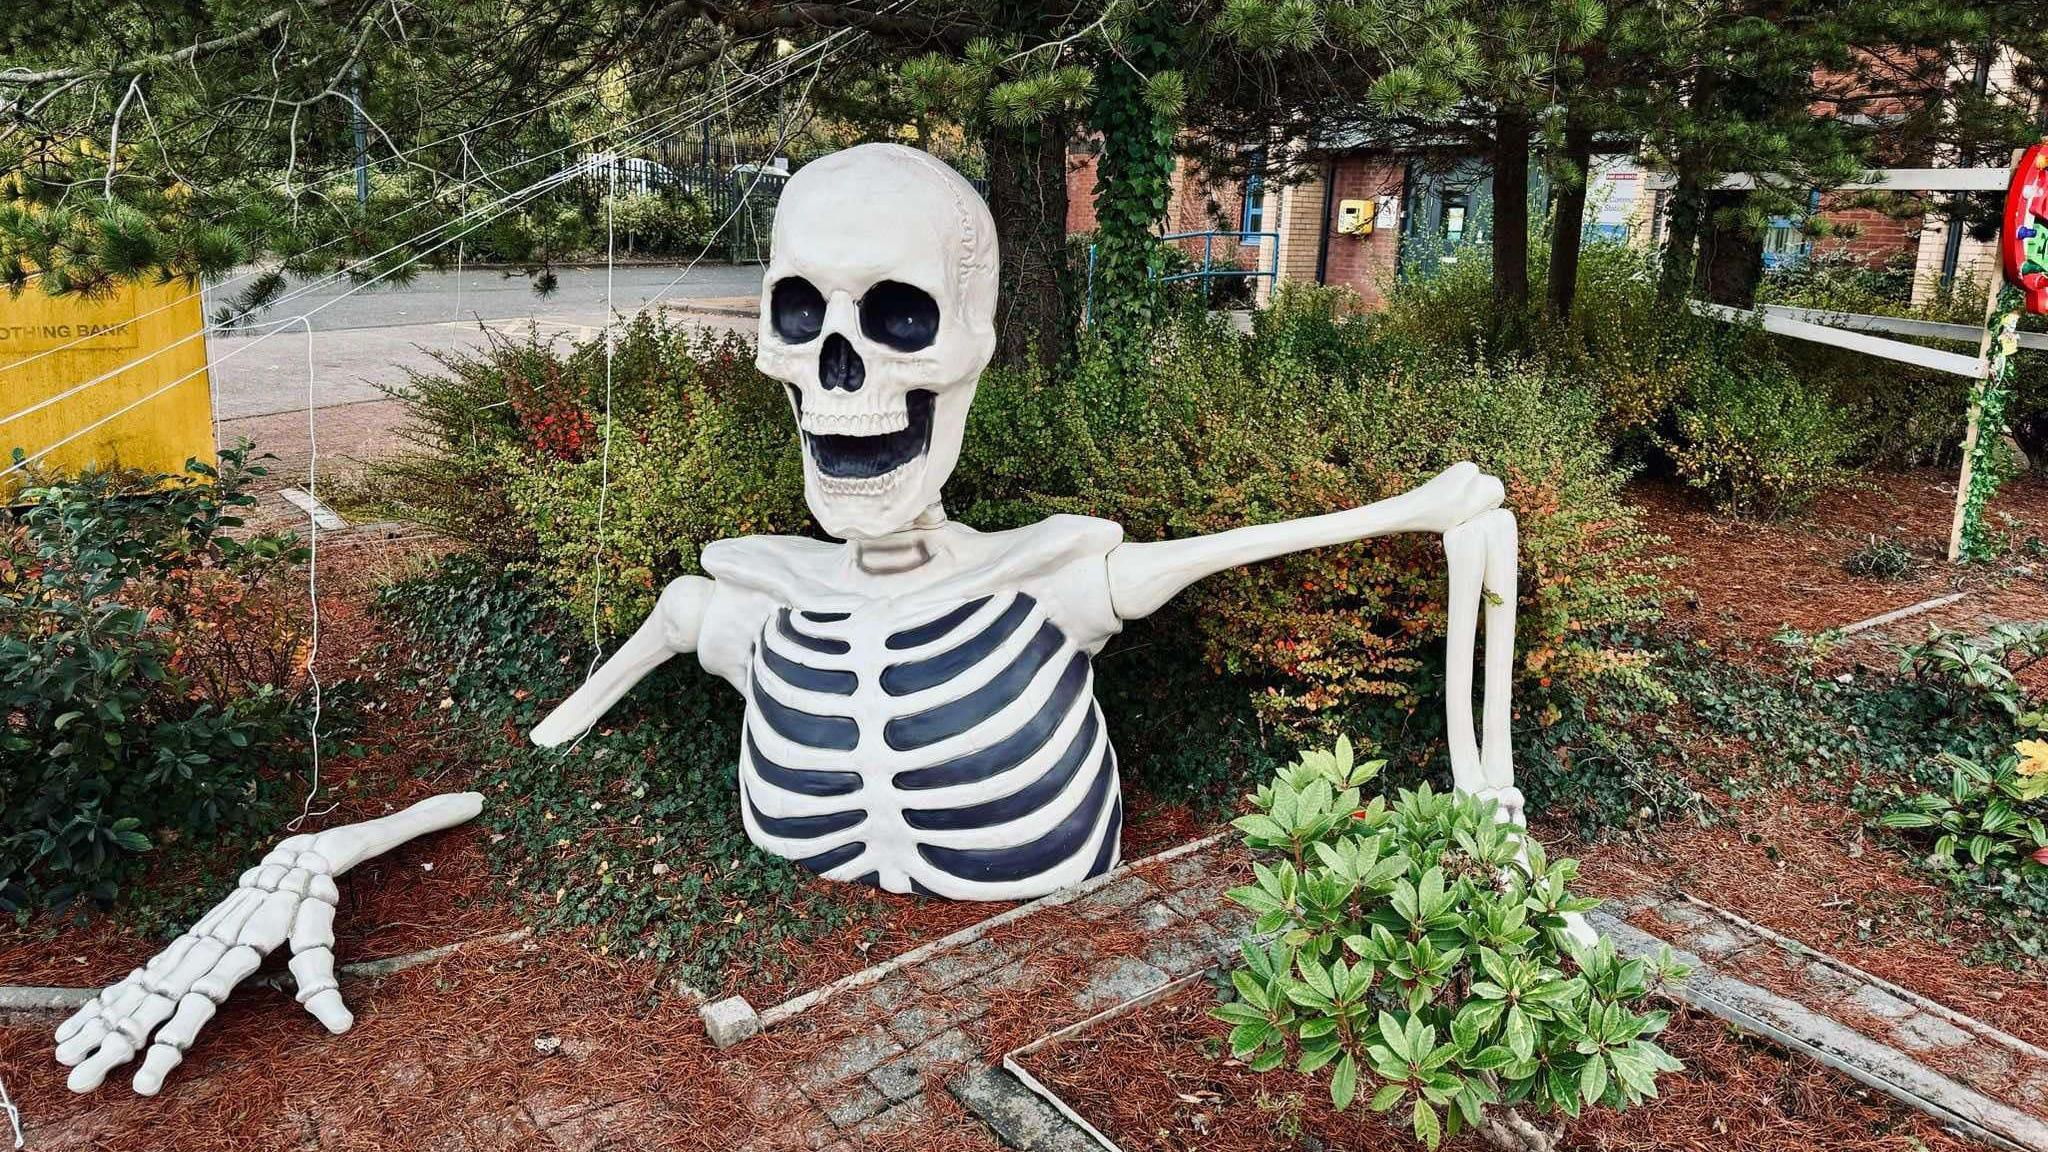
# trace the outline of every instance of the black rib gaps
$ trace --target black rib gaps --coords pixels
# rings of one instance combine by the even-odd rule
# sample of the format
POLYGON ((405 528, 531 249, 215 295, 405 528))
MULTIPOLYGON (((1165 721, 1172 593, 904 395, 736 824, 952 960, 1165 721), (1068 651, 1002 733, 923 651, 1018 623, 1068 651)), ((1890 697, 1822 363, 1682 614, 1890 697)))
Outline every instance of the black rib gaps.
POLYGON ((871 871, 857 878, 853 882, 873 887, 880 888, 879 871, 871 871))
POLYGON ((843 655, 850 651, 850 645, 847 641, 813 636, 799 631, 793 626, 791 610, 783 608, 777 612, 776 625, 779 633, 796 644, 812 651, 830 655, 843 655))
POLYGON ((1110 819, 1103 840, 1088 874, 1090 878, 1101 875, 1109 870, 1119 840, 1122 821, 1121 800, 1119 796, 1112 810, 1110 819))
POLYGON ((865 811, 857 809, 819 815, 778 818, 766 816, 749 797, 747 802, 754 820, 764 833, 781 838, 796 839, 809 839, 824 836, 856 826, 868 818, 865 811))
POLYGON ((854 841, 812 856, 798 860, 798 864, 816 873, 824 873, 857 857, 865 848, 864 842, 854 841))
POLYGON ((760 778, 765 782, 781 790, 812 797, 848 795, 860 791, 862 776, 853 772, 789 768, 774 762, 762 755, 748 727, 743 724, 743 738, 746 752, 760 778))
POLYGON ((894 696, 906 695, 953 681, 961 674, 986 658, 1019 629, 1032 612, 1036 602, 1032 597, 1020 594, 998 618, 975 636, 944 652, 923 660, 889 665, 880 675, 880 684, 887 693, 894 696))
POLYGON ((759 645, 759 654, 769 671, 779 679, 796 688, 836 695, 851 695, 857 690, 858 678, 852 671, 815 668, 792 660, 779 654, 770 646, 764 642, 759 645))
POLYGON ((1051 802, 1066 788, 1088 757, 1100 727, 1098 713, 1091 707, 1080 729, 1058 761, 1036 779, 1022 788, 1001 797, 968 806, 948 809, 904 809, 901 816, 910 827, 930 831, 948 831, 998 826, 1035 812, 1051 802))
POLYGON ((824 612, 808 610, 804 610, 798 613, 808 621, 820 623, 834 623, 848 619, 851 614, 847 612, 824 612))
POLYGON ((1013 881, 1039 875, 1072 857, 1087 840, 1103 810, 1115 775, 1106 757, 1085 799, 1058 824, 1040 838, 1021 845, 998 849, 955 849, 919 844, 919 852, 929 863, 961 879, 987 883, 1013 881))
POLYGON ((971 616, 990 600, 993 596, 984 596, 960 606, 931 621, 890 635, 884 643, 889 650, 902 650, 918 647, 943 637, 971 616))
POLYGON ((889 721, 884 729, 884 741, 895 751, 908 751, 924 747, 968 731, 1020 697, 1037 673, 1063 648, 1067 640, 1057 626, 1048 619, 1017 658, 983 686, 962 697, 910 715, 889 721))
POLYGON ((932 766, 898 773, 891 782, 896 788, 907 790, 925 789, 977 782, 1013 768, 1035 754, 1051 737, 1085 687, 1089 665, 1087 654, 1078 652, 1070 660, 1052 694, 1038 712, 1012 734, 988 748, 970 752, 932 766))
POLYGON ((753 699, 762 717, 771 729, 786 739, 806 747, 850 752, 859 742, 858 723, 850 717, 814 714, 793 708, 778 701, 762 690, 757 677, 752 686, 753 699))

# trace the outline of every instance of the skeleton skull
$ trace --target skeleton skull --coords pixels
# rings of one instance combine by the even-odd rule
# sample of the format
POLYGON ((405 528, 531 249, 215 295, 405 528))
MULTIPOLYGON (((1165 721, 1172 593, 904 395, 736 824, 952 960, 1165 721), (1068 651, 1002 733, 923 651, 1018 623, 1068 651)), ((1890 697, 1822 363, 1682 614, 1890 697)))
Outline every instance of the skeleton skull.
POLYGON ((972 186, 951 168, 924 152, 896 145, 870 144, 839 152, 805 166, 786 184, 775 216, 770 263, 763 281, 757 366, 786 384, 803 437, 807 504, 826 532, 844 539, 871 540, 902 530, 934 503, 958 459, 967 411, 994 346, 997 252, 992 216, 972 186))

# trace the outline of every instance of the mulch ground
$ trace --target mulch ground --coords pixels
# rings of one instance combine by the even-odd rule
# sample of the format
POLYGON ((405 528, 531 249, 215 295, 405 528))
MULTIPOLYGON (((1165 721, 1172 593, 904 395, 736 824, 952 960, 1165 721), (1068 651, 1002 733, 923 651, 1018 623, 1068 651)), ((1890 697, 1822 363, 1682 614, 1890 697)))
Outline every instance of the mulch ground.
MULTIPOLYGON (((1669 538, 1673 592, 1666 603, 1667 621, 1682 632, 1714 642, 1760 647, 1783 627, 1815 634, 1958 591, 1969 591, 1968 599, 1902 625, 1913 636, 1923 635, 1927 624, 1997 614, 2005 618, 2048 617, 2048 565, 2017 553, 2009 562, 1961 570, 1944 562, 1957 478, 1952 471, 1929 468, 1864 475, 1850 485, 1823 495, 1808 511, 1783 521, 1761 522, 1715 513, 1675 484, 1645 481, 1632 486, 1629 498, 1645 511, 1645 528, 1669 538), (1874 538, 1892 540, 1913 554, 1914 568, 1899 580, 1853 575, 1842 564, 1874 538)), ((2048 479, 2026 478, 2008 482, 1995 498, 1991 519, 1999 532, 2023 544, 2028 537, 2048 538, 2048 479)))
MULTIPOLYGON (((1208 1015, 1216 991, 1199 980, 1171 995, 1022 1058, 1025 1068, 1127 1152, 1295 1152, 1304 1147, 1358 1149, 1411 1147, 1413 1140, 1358 1103, 1342 1114, 1331 1108, 1326 1078, 1282 1070, 1258 1075, 1227 1055, 1228 1026, 1208 1015)), ((1973 1147, 1945 1133, 1926 1118, 1815 1063, 1739 1036, 1715 1018, 1679 1011, 1661 1042, 1688 1067, 1659 1081, 1659 1098, 1627 1113, 1590 1114, 1565 1128, 1564 1147, 1651 1152, 1750 1150, 1754 1152, 1854 1152, 1956 1150, 1973 1147)), ((1443 1146, 1465 1152, 1492 1146, 1467 1133, 1443 1146)))

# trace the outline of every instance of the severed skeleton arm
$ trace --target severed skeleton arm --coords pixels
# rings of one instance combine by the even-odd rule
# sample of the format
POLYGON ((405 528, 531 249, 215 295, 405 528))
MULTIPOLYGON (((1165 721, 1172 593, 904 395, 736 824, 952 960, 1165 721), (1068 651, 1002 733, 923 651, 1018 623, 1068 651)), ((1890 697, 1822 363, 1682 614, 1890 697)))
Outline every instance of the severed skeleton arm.
POLYGON ((76 1093, 99 1087, 108 1072, 147 1048, 147 1054, 132 1083, 137 1094, 154 1095, 228 995, 279 945, 289 940, 293 954, 289 967, 297 984, 297 998, 332 1034, 346 1032, 355 1020, 340 996, 335 976, 333 920, 340 893, 334 881, 352 867, 418 837, 465 822, 481 811, 482 795, 473 792, 436 796, 382 818, 287 838, 240 878, 237 889, 158 955, 98 995, 56 1029, 56 1059, 72 1068, 67 1085, 76 1093))
POLYGON ((1504 817, 1522 823, 1524 801, 1514 785, 1509 740, 1518 540, 1513 515, 1500 507, 1505 492, 1499 480, 1461 462, 1411 491, 1361 508, 1179 540, 1122 544, 1108 555, 1109 592, 1117 617, 1127 620, 1148 616, 1185 588, 1216 572, 1295 552, 1403 532, 1431 532, 1444 537, 1449 573, 1446 692, 1448 703, 1448 742, 1454 781, 1458 789, 1496 800, 1504 817), (1482 730, 1475 736, 1471 693, 1481 604, 1487 632, 1482 730))

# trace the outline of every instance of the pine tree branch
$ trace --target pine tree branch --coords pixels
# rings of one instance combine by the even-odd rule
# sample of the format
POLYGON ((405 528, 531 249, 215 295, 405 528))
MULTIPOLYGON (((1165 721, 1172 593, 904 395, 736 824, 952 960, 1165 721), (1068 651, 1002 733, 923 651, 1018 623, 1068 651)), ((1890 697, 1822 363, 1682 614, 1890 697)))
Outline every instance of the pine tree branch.
POLYGON ((23 87, 55 82, 97 79, 136 74, 187 63, 201 56, 253 42, 303 11, 313 11, 358 2, 354 0, 303 0, 299 5, 277 9, 246 28, 173 51, 143 56, 101 67, 81 66, 33 71, 8 70, 0 73, 0 85, 23 87))

